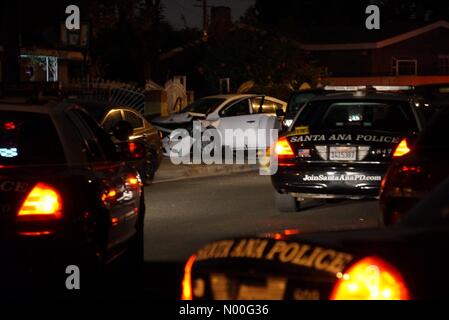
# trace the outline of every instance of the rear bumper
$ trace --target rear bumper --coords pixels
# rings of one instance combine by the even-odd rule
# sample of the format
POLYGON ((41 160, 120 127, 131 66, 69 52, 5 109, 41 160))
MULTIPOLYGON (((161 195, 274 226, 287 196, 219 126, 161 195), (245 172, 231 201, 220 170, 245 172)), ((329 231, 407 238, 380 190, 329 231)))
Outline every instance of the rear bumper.
POLYGON ((372 197, 377 198, 379 194, 381 182, 387 170, 387 165, 372 165, 364 167, 347 165, 348 166, 322 166, 318 167, 306 166, 300 168, 296 167, 279 167, 278 172, 272 176, 272 183, 277 192, 293 194, 299 198, 359 198, 372 197))

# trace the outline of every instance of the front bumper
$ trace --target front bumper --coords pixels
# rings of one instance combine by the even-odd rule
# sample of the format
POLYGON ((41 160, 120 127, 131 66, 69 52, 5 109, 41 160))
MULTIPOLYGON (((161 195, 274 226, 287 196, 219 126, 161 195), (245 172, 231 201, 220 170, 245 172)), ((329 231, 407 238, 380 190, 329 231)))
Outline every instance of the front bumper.
POLYGON ((299 198, 353 198, 378 197, 380 189, 381 182, 387 170, 387 165, 371 165, 361 166, 343 165, 313 166, 304 164, 304 166, 298 167, 279 167, 277 173, 272 176, 272 183, 277 192, 285 194, 292 194, 299 198))

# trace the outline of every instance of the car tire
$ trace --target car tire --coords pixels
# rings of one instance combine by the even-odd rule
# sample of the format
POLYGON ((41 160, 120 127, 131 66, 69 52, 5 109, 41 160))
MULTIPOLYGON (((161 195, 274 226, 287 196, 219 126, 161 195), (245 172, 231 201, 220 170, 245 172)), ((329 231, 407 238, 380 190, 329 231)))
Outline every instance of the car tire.
POLYGON ((298 212, 300 209, 300 203, 296 198, 289 194, 281 194, 275 191, 275 196, 274 194, 275 200, 275 204, 278 211, 283 212, 298 212))
POLYGON ((155 174, 156 172, 157 164, 157 157, 155 153, 151 150, 149 150, 147 155, 147 159, 144 170, 145 170, 144 174, 143 179, 145 185, 151 185, 154 179, 155 174))

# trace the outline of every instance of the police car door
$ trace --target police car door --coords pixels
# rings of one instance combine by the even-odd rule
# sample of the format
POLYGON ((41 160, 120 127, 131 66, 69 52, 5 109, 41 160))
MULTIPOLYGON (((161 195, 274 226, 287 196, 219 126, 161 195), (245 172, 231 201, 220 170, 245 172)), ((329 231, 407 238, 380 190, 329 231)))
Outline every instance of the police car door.
POLYGON ((105 142, 103 134, 108 134, 103 131, 100 133, 101 128, 84 112, 78 109, 73 109, 71 114, 77 126, 86 143, 87 151, 91 169, 102 190, 99 190, 101 194, 95 196, 99 198, 98 203, 108 211, 108 223, 110 227, 108 235, 109 248, 127 240, 134 235, 137 218, 140 199, 138 195, 127 183, 128 178, 133 172, 119 160, 111 141, 105 142))

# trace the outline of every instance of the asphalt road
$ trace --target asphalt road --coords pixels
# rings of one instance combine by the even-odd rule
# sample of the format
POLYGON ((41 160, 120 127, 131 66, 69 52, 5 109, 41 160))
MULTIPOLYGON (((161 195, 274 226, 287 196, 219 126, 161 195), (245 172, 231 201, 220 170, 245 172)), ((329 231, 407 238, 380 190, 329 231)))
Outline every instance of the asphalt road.
POLYGON ((312 202, 308 208, 296 213, 279 213, 274 206, 273 193, 269 176, 260 176, 256 173, 246 173, 157 184, 149 187, 145 190, 147 207, 145 234, 145 259, 147 263, 184 261, 201 246, 213 240, 230 237, 293 229, 305 232, 376 227, 379 211, 377 201, 312 202))

